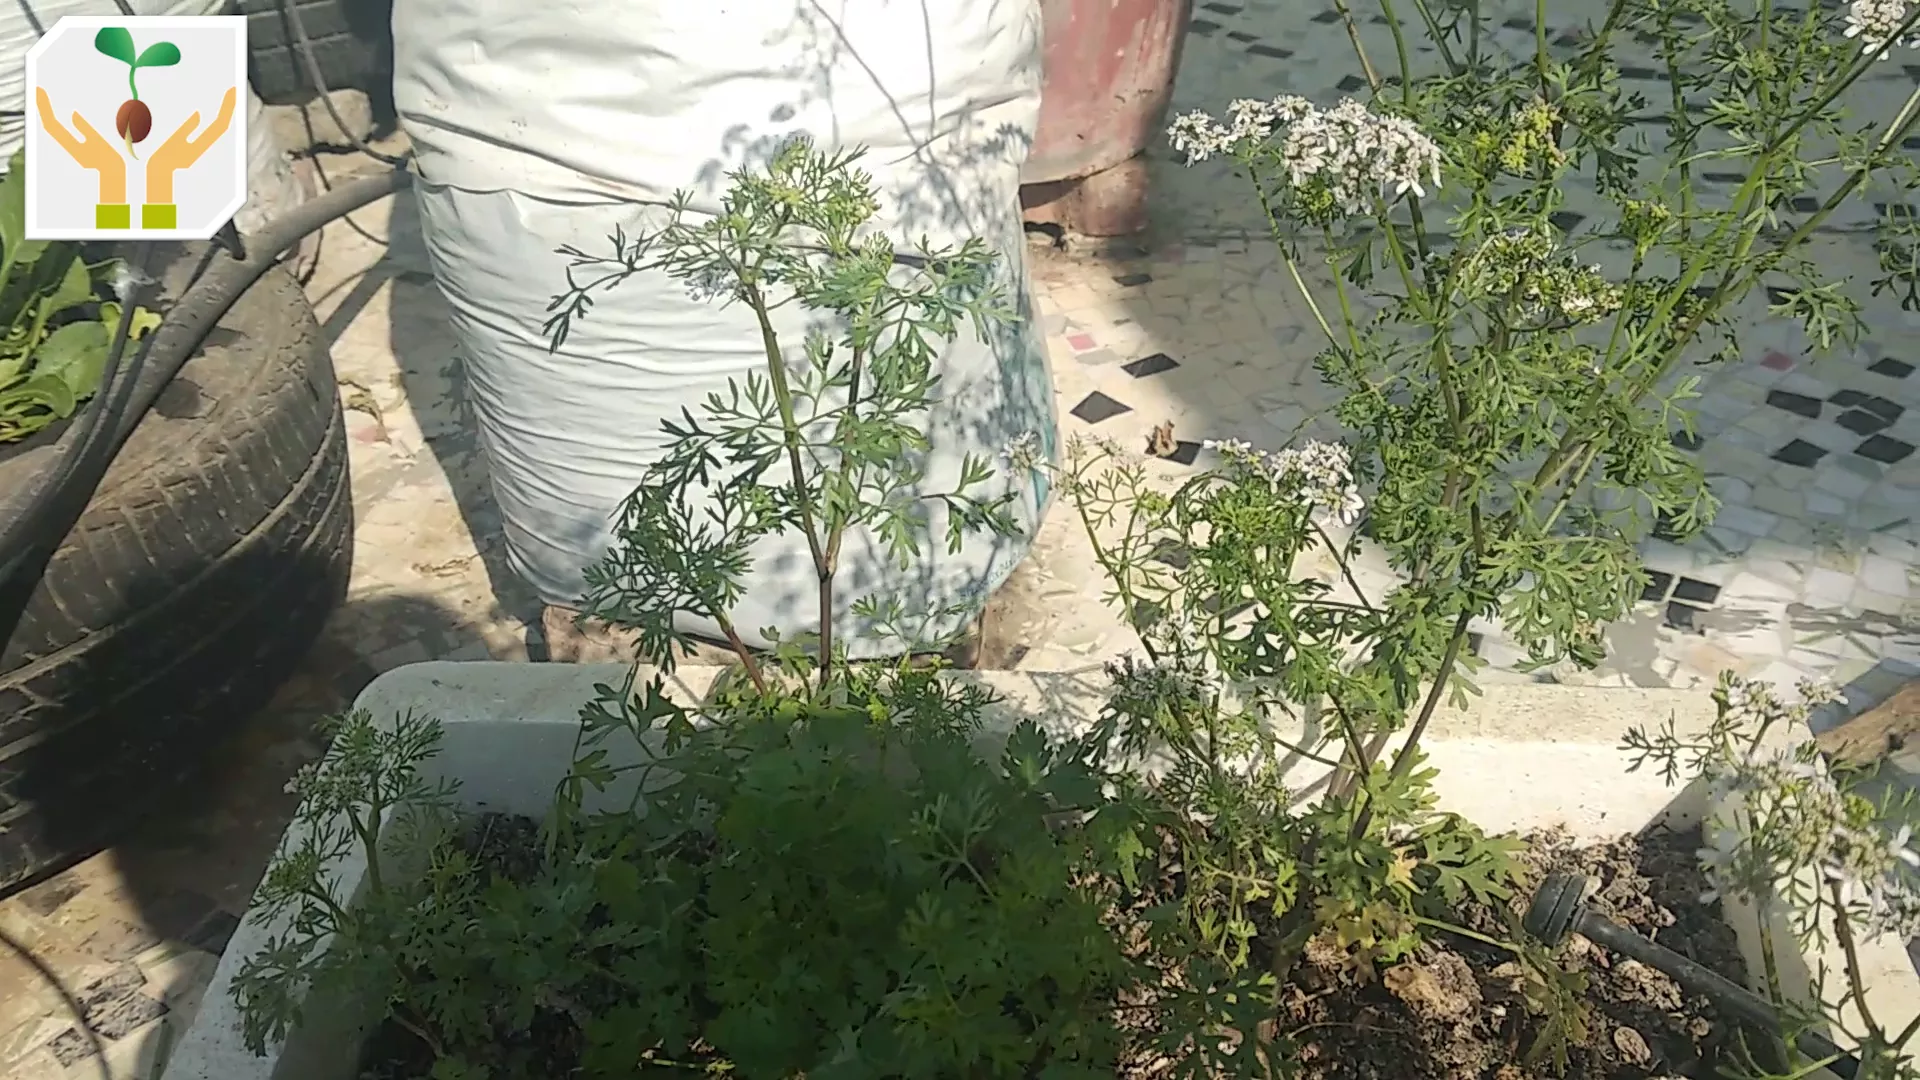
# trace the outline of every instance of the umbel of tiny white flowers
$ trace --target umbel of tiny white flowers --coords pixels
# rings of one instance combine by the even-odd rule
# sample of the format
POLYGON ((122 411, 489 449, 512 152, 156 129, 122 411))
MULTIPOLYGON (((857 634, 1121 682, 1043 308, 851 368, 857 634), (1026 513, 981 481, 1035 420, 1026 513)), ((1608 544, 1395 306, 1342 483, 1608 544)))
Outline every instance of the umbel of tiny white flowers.
MULTIPOLYGON (((1745 740, 1734 740, 1703 760, 1701 770, 1714 804, 1736 808, 1745 821, 1716 817, 1710 845, 1698 854, 1712 888, 1706 899, 1773 900, 1780 897, 1779 886, 1804 869, 1816 871, 1835 891, 1845 916, 1863 931, 1896 935, 1903 941, 1920 934, 1920 898, 1907 872, 1920 867, 1920 854, 1910 848, 1911 832, 1907 826, 1889 827, 1874 820, 1871 806, 1842 789, 1817 753, 1756 746, 1745 740)), ((1803 681, 1798 704, 1783 703, 1767 685, 1728 675, 1722 683, 1723 717, 1741 728, 1803 722, 1810 707, 1834 700, 1836 695, 1824 685, 1803 681)))
MULTIPOLYGON (((1879 53, 1879 59, 1884 60, 1891 52, 1890 43, 1912 12, 1912 0, 1851 0, 1847 15, 1845 37, 1859 40, 1863 48, 1870 52, 1887 48, 1879 53)), ((1909 34, 1903 43, 1911 48, 1920 48, 1920 34, 1909 34)))
POLYGON ((1241 439, 1203 442, 1203 448, 1217 452, 1231 465, 1280 489, 1294 492, 1317 513, 1328 515, 1345 527, 1355 524, 1366 504, 1353 478, 1350 452, 1343 444, 1313 440, 1274 452, 1257 451, 1241 439))
POLYGON ((1041 468, 1045 461, 1041 444, 1037 433, 1029 431, 1016 435, 1002 451, 1000 456, 1009 469, 1017 473, 1023 473, 1041 468))
POLYGON ((1436 144, 1407 119, 1377 113, 1351 98, 1330 109, 1320 109, 1300 96, 1284 95, 1265 101, 1243 99, 1231 102, 1225 124, 1201 110, 1177 116, 1168 127, 1169 140, 1190 165, 1220 154, 1244 156, 1277 140, 1277 158, 1290 186, 1300 191, 1323 190, 1345 214, 1364 213, 1382 192, 1397 198, 1409 192, 1421 197, 1440 186, 1441 152, 1436 144))

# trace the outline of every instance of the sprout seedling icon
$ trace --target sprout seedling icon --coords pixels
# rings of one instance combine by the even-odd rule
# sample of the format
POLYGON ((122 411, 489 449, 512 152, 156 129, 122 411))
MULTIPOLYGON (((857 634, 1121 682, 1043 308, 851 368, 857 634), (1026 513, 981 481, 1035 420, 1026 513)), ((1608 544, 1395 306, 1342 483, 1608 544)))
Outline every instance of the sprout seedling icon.
POLYGON ((114 127, 123 139, 129 156, 138 160, 132 145, 144 141, 152 131, 152 115, 148 106, 140 100, 137 85, 137 74, 140 69, 173 66, 181 61, 181 53, 177 46, 169 42, 156 42, 142 51, 137 51, 132 35, 126 28, 106 27, 97 32, 94 42, 97 51, 128 65, 131 97, 118 108, 114 127))

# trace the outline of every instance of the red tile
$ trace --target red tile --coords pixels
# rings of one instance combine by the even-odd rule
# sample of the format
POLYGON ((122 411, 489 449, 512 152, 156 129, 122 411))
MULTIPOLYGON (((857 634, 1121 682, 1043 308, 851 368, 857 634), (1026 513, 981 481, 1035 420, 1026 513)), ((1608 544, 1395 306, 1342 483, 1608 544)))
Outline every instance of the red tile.
POLYGON ((1087 351, 1097 347, 1097 343, 1091 335, 1082 333, 1067 336, 1067 342, 1077 351, 1087 351))
POLYGON ((1791 370, 1794 366, 1794 362, 1792 358, 1776 350, 1768 352, 1761 361, 1762 366, 1774 371, 1783 372, 1791 370))

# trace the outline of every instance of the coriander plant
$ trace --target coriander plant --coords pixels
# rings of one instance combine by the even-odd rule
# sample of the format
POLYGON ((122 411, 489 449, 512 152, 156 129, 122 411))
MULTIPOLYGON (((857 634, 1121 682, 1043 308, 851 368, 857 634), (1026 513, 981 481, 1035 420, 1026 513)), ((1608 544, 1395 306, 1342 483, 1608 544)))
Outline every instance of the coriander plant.
MULTIPOLYGON (((1717 896, 1752 905, 1757 913, 1766 993, 1795 1031, 1817 1026, 1842 1035, 1858 1050, 1860 1080, 1911 1080, 1920 1074, 1905 1046, 1920 1029, 1920 1016, 1881 1016, 1869 1005, 1861 946, 1878 940, 1899 946, 1920 936, 1920 891, 1913 876, 1920 859, 1912 844, 1914 806, 1901 784, 1884 782, 1879 769, 1828 761, 1806 731, 1810 710, 1837 699, 1830 687, 1803 682, 1796 700, 1785 700, 1770 687, 1728 673, 1715 689, 1716 719, 1705 733, 1690 737, 1677 733, 1671 720, 1652 733, 1636 728, 1626 740, 1634 769, 1653 764, 1669 782, 1703 782, 1712 812, 1700 858, 1717 896), (1787 945, 1797 952, 1836 946, 1842 959, 1840 971, 1808 973, 1815 983, 1811 1001, 1795 1000, 1783 975, 1781 953, 1787 945), (1777 926, 1785 926, 1792 940, 1776 941, 1777 926), (1840 993, 1828 993, 1828 980, 1839 980, 1840 993)), ((1793 1058, 1768 1064, 1749 1063, 1751 1075, 1770 1075, 1781 1064, 1798 1076, 1811 1063, 1793 1058)))
MULTIPOLYGON (((1796 321, 1816 349, 1856 340, 1860 302, 1810 251, 1817 231, 1871 180, 1914 187, 1906 141, 1920 118, 1920 90, 1868 126, 1847 116, 1842 97, 1897 46, 1914 44, 1920 5, 1895 1, 1789 7, 1766 0, 1607 0, 1580 35, 1553 36, 1546 2, 1534 4, 1532 55, 1508 63, 1490 44, 1499 14, 1476 1, 1379 3, 1396 62, 1382 74, 1348 5, 1338 0, 1369 94, 1331 104, 1288 95, 1175 118, 1168 136, 1190 165, 1221 157, 1248 179, 1294 287, 1324 342, 1315 369, 1341 395, 1333 415, 1348 437, 1269 448, 1219 440, 1219 465, 1170 487, 1119 446, 1083 442, 1073 450, 1064 481, 1150 663, 1120 671, 1115 718, 1125 734, 1174 758, 1172 803, 1201 812, 1172 847, 1201 892, 1188 900, 1188 928, 1233 970, 1286 974, 1306 955, 1367 967, 1402 955, 1444 919, 1445 899, 1508 889, 1511 849, 1434 810, 1418 744, 1443 699, 1472 693, 1471 622, 1490 617, 1539 666, 1600 661, 1605 627, 1627 612, 1647 582, 1635 546, 1650 529, 1683 540, 1711 522, 1717 503, 1675 434, 1689 432, 1699 366, 1735 358, 1738 306, 1764 288, 1770 316, 1796 321), (1284 744, 1268 718, 1302 704, 1316 707, 1327 738, 1284 744), (1665 86, 1650 100, 1621 80, 1629 49, 1648 48, 1665 86), (1285 767, 1307 761, 1325 770, 1312 809, 1291 809, 1285 767), (1570 185, 1588 185, 1612 208, 1602 219, 1560 214, 1570 185), (1389 588, 1366 587, 1355 565, 1363 551, 1380 554, 1395 573, 1389 588), (1696 182, 1704 170, 1740 170, 1746 179, 1725 198, 1696 182), (1436 70, 1416 69, 1408 39, 1419 32, 1432 42, 1436 70), (1300 572, 1316 556, 1333 558, 1333 581, 1300 572)), ((1880 224, 1878 291, 1916 307, 1913 223, 1893 209, 1880 224)))
MULTIPOLYGON (((1031 722, 1015 724, 995 756, 977 748, 989 695, 915 663, 852 665, 832 639, 837 551, 849 528, 872 527, 904 558, 922 541, 927 518, 910 495, 924 441, 910 416, 932 402, 934 348, 963 324, 1001 318, 979 245, 913 256, 904 275, 885 239, 856 239, 874 205, 866 177, 801 143, 788 146, 765 171, 737 174, 719 217, 690 225, 682 202, 662 232, 618 245, 610 270, 557 300, 556 341, 596 290, 635 272, 668 272, 716 299, 747 305, 765 333, 767 366, 670 428, 677 441, 623 510, 617 548, 594 574, 595 614, 636 630, 650 660, 584 708, 573 769, 560 785, 530 865, 497 866, 465 842, 431 844, 424 874, 384 874, 378 823, 401 789, 381 777, 416 774, 434 741, 351 724, 302 791, 323 842, 281 855, 262 896, 293 915, 293 931, 249 964, 242 1001, 256 1049, 289 1029, 313 987, 375 995, 432 1080, 578 1075, 615 1078, 707 1071, 774 1077, 1111 1078, 1129 1041, 1115 1006, 1140 980, 1137 961, 1109 925, 1113 888, 1099 872, 1132 820, 1110 814, 1102 732, 1056 741, 1031 722), (822 632, 817 642, 777 641, 770 658, 749 647, 730 619, 753 539, 785 527, 803 531, 816 555, 822 632), (696 708, 665 694, 682 609, 725 627, 743 673, 696 708), (815 332, 795 364, 785 353, 770 313, 789 303, 832 318, 842 337, 815 332), (357 849, 374 869, 357 904, 330 891, 328 871, 357 849), (530 1031, 570 1049, 561 1062, 530 1031)), ((952 543, 964 528, 1010 528, 1001 504, 946 492, 952 543)), ((855 610, 913 644, 912 628, 896 606, 862 600, 855 610)), ((968 487, 986 478, 985 463, 970 464, 968 487)))
MULTIPOLYGON (((930 501, 945 508, 948 548, 957 550, 970 530, 1012 533, 1011 494, 993 498, 974 495, 994 474, 989 462, 969 455, 955 490, 914 498, 928 444, 918 417, 938 401, 937 347, 965 327, 982 336, 1013 316, 988 274, 994 255, 976 238, 955 249, 898 253, 885 236, 864 229, 877 207, 869 177, 851 167, 859 152, 827 156, 796 139, 776 154, 764 172, 739 173, 716 215, 694 221, 682 196, 664 229, 635 237, 615 235, 610 257, 565 249, 576 261, 547 328, 557 349, 573 320, 590 310, 594 294, 641 272, 662 272, 686 282, 692 294, 748 308, 760 330, 767 364, 666 428, 674 441, 662 459, 652 464, 619 515, 613 552, 589 573, 588 613, 636 631, 641 652, 670 672, 674 646, 689 643, 675 622, 683 614, 715 621, 756 685, 765 686, 761 661, 728 616, 741 595, 756 542, 772 534, 798 529, 806 540, 818 584, 819 640, 781 644, 777 632, 763 631, 767 646, 786 664, 800 664, 803 643, 816 658, 823 682, 834 665, 835 577, 849 531, 868 529, 905 568, 924 542, 930 501), (774 312, 794 306, 823 319, 796 349, 776 332, 774 312)), ((860 597, 850 607, 867 632, 904 636, 901 646, 927 647, 918 630, 946 612, 911 621, 897 597, 860 597)))

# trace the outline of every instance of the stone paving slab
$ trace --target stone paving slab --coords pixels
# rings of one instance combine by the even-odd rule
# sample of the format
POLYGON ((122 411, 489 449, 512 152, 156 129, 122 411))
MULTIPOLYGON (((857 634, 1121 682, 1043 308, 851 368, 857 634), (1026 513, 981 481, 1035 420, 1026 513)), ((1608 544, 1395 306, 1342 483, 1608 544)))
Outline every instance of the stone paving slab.
MULTIPOLYGON (((304 670, 259 721, 225 749, 206 787, 130 841, 0 905, 0 1080, 146 1079, 170 1032, 185 1023, 291 807, 280 787, 291 771, 320 752, 312 720, 348 701, 378 671, 434 658, 524 660, 540 654, 537 601, 505 569, 499 520, 463 402, 459 360, 406 197, 382 203, 326 230, 309 291, 330 337, 350 427, 358 539, 351 595, 304 670)), ((1874 332, 1857 352, 1814 359, 1796 330, 1754 314, 1738 364, 1705 371, 1694 448, 1726 505, 1712 530, 1684 548, 1656 538, 1644 550, 1655 573, 1642 607, 1610 634, 1611 658, 1598 672, 1558 677, 1624 685, 1693 685, 1728 668, 1782 681, 1813 673, 1846 682, 1854 710, 1884 698, 1920 666, 1920 454, 1920 319, 1882 304, 1868 312, 1874 332)), ((1154 222, 1145 237, 1114 243, 1037 243, 1030 253, 1062 414, 1069 429, 1145 449, 1154 430, 1172 422, 1173 454, 1148 466, 1170 483, 1209 463, 1199 443, 1228 436, 1274 447, 1290 438, 1327 433, 1331 395, 1312 370, 1315 331, 1268 242, 1257 209, 1224 167, 1184 168, 1159 144, 1150 150, 1154 222)), ((1230 98, 1299 92, 1325 105, 1364 89, 1337 13, 1289 0, 1206 0, 1196 6, 1174 107, 1220 109, 1230 98)), ((1081 666, 1137 644, 1102 600, 1104 588, 1077 519, 1061 505, 1044 524, 1033 557, 1008 586, 1022 668, 1081 666)), ((1873 264, 1856 215, 1818 241, 1827 264, 1864 274, 1873 264)), ((1912 90, 1920 65, 1890 62, 1856 94, 1870 111, 1912 90)), ((1519 4, 1489 45, 1517 57, 1532 48, 1531 4, 1519 4)), ((1516 659, 1492 626, 1475 628, 1490 680, 1536 678, 1499 670, 1516 659)), ((1377 18, 1358 29, 1376 64, 1392 56, 1391 37, 1377 18)), ((1568 190, 1565 213, 1601 213, 1591 192, 1568 190)), ((1370 589, 1388 577, 1375 566, 1363 574, 1370 589)), ((1430 50, 1415 50, 1415 66, 1434 64, 1430 50)), ((1707 187, 1737 182, 1734 166, 1707 187)))

